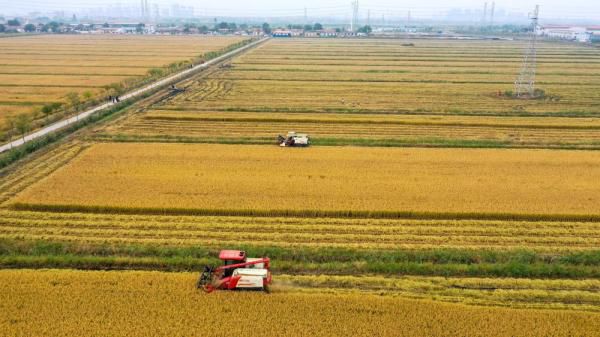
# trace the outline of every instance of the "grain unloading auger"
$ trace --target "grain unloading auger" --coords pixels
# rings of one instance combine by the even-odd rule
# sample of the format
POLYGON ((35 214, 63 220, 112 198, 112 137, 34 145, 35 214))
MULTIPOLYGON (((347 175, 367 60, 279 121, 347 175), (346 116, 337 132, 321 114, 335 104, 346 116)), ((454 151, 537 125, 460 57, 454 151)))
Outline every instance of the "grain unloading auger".
POLYGON ((223 265, 218 267, 206 266, 200 276, 197 283, 197 287, 209 293, 215 290, 234 290, 239 289, 268 291, 272 281, 272 277, 270 269, 270 260, 268 257, 262 258, 247 258, 245 251, 229 250, 222 250, 219 255, 219 259, 223 261, 223 265))

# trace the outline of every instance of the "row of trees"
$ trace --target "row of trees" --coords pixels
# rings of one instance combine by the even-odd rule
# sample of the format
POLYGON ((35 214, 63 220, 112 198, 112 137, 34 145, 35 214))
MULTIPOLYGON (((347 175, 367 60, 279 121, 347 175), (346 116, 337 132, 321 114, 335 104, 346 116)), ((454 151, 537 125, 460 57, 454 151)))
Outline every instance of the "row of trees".
MULTIPOLYGON (((42 32, 50 32, 55 33, 59 32, 63 24, 58 22, 53 21, 46 24, 40 26, 39 29, 42 32)), ((7 24, 8 25, 0 24, 0 33, 11 32, 15 31, 16 27, 20 27, 19 21, 15 19, 16 20, 9 20, 7 24)), ((38 26, 31 24, 27 24, 22 28, 26 32, 35 32, 38 30, 38 26)))
MULTIPOLYGON (((92 100, 94 96, 92 92, 86 91, 81 94, 74 92, 69 92, 65 97, 65 103, 55 102, 44 104, 39 110, 32 113, 24 113, 8 118, 8 128, 5 135, 0 136, 0 139, 8 139, 10 142, 15 134, 24 137, 33 127, 34 121, 40 119, 40 114, 43 115, 44 120, 44 124, 48 123, 51 115, 62 110, 68 112, 69 108, 73 113, 77 113, 84 105, 92 100)), ((104 89, 113 93, 114 89, 110 86, 104 89)))
POLYGON ((293 25, 291 24, 286 27, 289 29, 301 29, 305 31, 318 31, 323 29, 323 25, 319 23, 315 23, 314 25, 306 24, 308 25, 293 25))

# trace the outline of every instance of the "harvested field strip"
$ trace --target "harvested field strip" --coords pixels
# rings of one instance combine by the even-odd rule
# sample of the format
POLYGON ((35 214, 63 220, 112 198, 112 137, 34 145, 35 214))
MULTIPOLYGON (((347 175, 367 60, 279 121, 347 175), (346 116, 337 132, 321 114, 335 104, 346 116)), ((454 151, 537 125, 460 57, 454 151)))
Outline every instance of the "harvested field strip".
POLYGON ((300 113, 296 114, 284 113, 257 113, 235 112, 209 112, 201 111, 181 112, 163 111, 159 109, 149 111, 142 115, 140 119, 149 120, 218 121, 228 122, 238 121, 259 122, 263 123, 283 121, 297 123, 350 123, 381 124, 422 125, 493 127, 528 128, 557 129, 600 129, 600 118, 562 118, 558 117, 552 118, 522 117, 499 117, 489 116, 483 117, 473 116, 411 115, 354 114, 300 113))
MULTIPOLYGON (((189 138, 219 139, 244 137, 249 139, 253 138, 257 140, 268 139, 267 143, 272 143, 275 135, 283 133, 287 130, 301 130, 310 134, 313 138, 313 145, 326 145, 331 140, 335 140, 338 144, 360 145, 352 143, 344 142, 344 139, 357 140, 377 139, 386 141, 378 145, 400 146, 409 145, 409 142, 393 142, 393 140, 421 140, 425 145, 430 140, 436 139, 475 140, 498 141, 502 147, 532 147, 541 148, 568 147, 577 146, 582 148, 597 147, 600 143, 600 136, 597 131, 586 131, 565 129, 560 131, 539 129, 482 128, 472 127, 461 128, 457 127, 434 127, 408 126, 386 127, 354 124, 330 125, 298 123, 270 123, 266 124, 256 123, 233 122, 229 123, 219 122, 195 123, 186 122, 174 123, 140 122, 121 127, 115 132, 110 134, 119 136, 128 135, 133 136, 132 141, 145 141, 141 136, 159 136, 167 134, 177 137, 179 135, 189 138)), ((168 142, 168 137, 162 140, 168 142)), ((377 142, 370 146, 377 146, 377 142)), ((183 138, 178 141, 185 142, 183 138)), ((254 142, 259 144, 264 142, 254 142)))
POLYGON ((329 114, 288 114, 266 113, 192 112, 188 113, 160 111, 152 112, 130 119, 122 125, 111 128, 112 133, 143 135, 180 135, 188 137, 249 137, 268 138, 285 131, 299 129, 312 135, 317 144, 320 138, 377 138, 381 139, 410 138, 443 138, 500 140, 522 145, 551 144, 561 145, 570 144, 590 145, 600 140, 599 129, 596 119, 538 118, 526 118, 518 119, 483 117, 453 118, 449 116, 441 117, 329 114))
POLYGON ((67 163, 78 155, 83 151, 84 147, 80 144, 74 144, 64 145, 60 147, 50 150, 37 158, 24 164, 19 167, 18 171, 7 172, 3 172, 1 176, 0 187, 0 206, 2 204, 29 186, 37 182, 42 178, 47 176, 67 163))
POLYGON ((144 272, 118 272, 36 271, 0 271, 1 297, 0 306, 7 315, 0 319, 0 335, 13 336, 23 332, 29 335, 47 335, 54 330, 70 335, 141 336, 157 334, 157 321, 161 322, 160 335, 170 336, 177 335, 201 336, 205 334, 202 329, 189 329, 190 326, 212 326, 225 323, 231 326, 225 331, 215 329, 213 336, 239 335, 250 329, 258 336, 289 335, 305 335, 308 330, 312 336, 331 335, 332 330, 342 335, 373 336, 406 336, 425 335, 448 336, 456 335, 483 336, 513 336, 525 331, 532 335, 563 335, 594 336, 598 328, 598 314, 556 310, 488 308, 387 297, 378 297, 362 293, 306 293, 279 288, 270 296, 253 293, 218 293, 210 295, 203 294, 194 288, 195 273, 175 274, 144 272), (249 322, 246 318, 252 315, 268 319, 249 322), (269 319, 272 312, 278 312, 277 319, 269 319), (95 319, 103 314, 103 321, 95 319), (270 329, 263 329, 266 321, 270 329), (62 309, 56 310, 58 304, 62 309))
POLYGON ((295 276, 287 275, 282 275, 277 278, 296 287, 305 288, 310 291, 316 289, 328 289, 338 291, 345 289, 352 291, 360 290, 376 292, 381 295, 390 295, 414 298, 433 298, 440 301, 457 302, 484 305, 509 306, 513 308, 528 307, 583 310, 600 312, 600 280, 583 280, 579 281, 563 280, 488 279, 482 278, 451 278, 417 277, 387 278, 368 276, 337 276, 329 275, 315 276, 299 275, 295 276))
POLYGON ((443 247, 456 247, 479 248, 492 247, 506 249, 522 247, 539 250, 590 250, 600 245, 600 227, 594 223, 532 223, 520 222, 516 224, 505 222, 386 220, 299 219, 184 217, 141 217, 113 216, 109 219, 99 215, 81 216, 57 215, 55 220, 49 213, 33 213, 13 212, 4 214, 0 224, 0 237, 35 239, 43 238, 56 240, 61 239, 96 242, 106 240, 113 242, 160 242, 164 244, 211 244, 220 240, 273 244, 280 246, 323 245, 341 247, 367 247, 381 249, 408 247, 414 248, 443 247), (38 220, 42 214, 46 220, 38 220))
MULTIPOLYGON (((235 68, 235 72, 248 73, 262 72, 285 73, 293 73, 297 72, 304 73, 337 74, 341 73, 348 74, 425 74, 447 75, 449 74, 460 75, 495 75, 514 76, 514 69, 510 68, 506 68, 504 72, 499 72, 497 68, 493 71, 483 70, 474 70, 470 69, 464 70, 447 70, 447 66, 442 70, 432 70, 428 67, 407 70, 403 68, 395 69, 389 69, 393 67, 387 67, 383 70, 376 67, 362 66, 364 67, 341 66, 337 67, 333 66, 320 68, 321 67, 297 68, 284 68, 267 65, 260 67, 250 67, 246 64, 236 64, 235 68)), ((551 76, 574 77, 595 77, 600 75, 600 73, 589 72, 590 69, 574 69, 567 72, 566 69, 561 72, 539 72, 536 74, 543 78, 551 76)))

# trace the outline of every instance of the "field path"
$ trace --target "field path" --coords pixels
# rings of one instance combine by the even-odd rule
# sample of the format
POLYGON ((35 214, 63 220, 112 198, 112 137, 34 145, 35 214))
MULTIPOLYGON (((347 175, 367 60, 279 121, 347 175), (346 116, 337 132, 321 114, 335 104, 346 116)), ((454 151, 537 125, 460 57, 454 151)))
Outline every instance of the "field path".
MULTIPOLYGON (((234 50, 204 63, 165 78, 121 96, 121 101, 125 101, 134 98, 138 97, 158 87, 164 86, 168 84, 184 78, 191 74, 214 65, 226 59, 236 55, 261 43, 269 38, 264 38, 234 50)), ((82 112, 70 118, 57 122, 17 140, 11 142, 0 146, 0 153, 5 152, 64 128, 87 118, 95 113, 111 107, 116 103, 106 103, 82 112)))

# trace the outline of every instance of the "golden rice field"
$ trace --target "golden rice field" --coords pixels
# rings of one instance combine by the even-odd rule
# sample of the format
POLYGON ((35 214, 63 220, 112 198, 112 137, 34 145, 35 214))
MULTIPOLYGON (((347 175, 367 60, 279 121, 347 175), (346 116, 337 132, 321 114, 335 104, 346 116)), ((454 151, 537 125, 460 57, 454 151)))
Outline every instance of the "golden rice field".
POLYGON ((165 67, 173 63, 200 59, 206 52, 219 50, 242 40, 237 37, 186 37, 156 36, 80 36, 44 35, 6 38, 0 40, 0 132, 7 128, 7 118, 24 113, 38 113, 44 104, 56 102, 64 103, 66 94, 70 92, 84 93, 88 91, 95 96, 104 95, 104 86, 138 80, 147 75, 149 69, 165 67))
POLYGON ((596 182, 600 181, 599 158, 594 152, 539 150, 419 149, 337 147, 315 147, 303 150, 287 150, 273 146, 187 144, 134 144, 107 143, 94 145, 65 166, 17 196, 12 202, 58 210, 67 209, 71 206, 101 210, 153 210, 162 211, 195 210, 199 213, 235 214, 238 210, 245 214, 351 215, 374 216, 420 214, 447 217, 462 213, 467 217, 500 218, 504 215, 520 215, 526 218, 580 216, 595 219, 600 212, 596 182))
POLYGON ((600 106, 600 57, 594 49, 583 46, 542 42, 539 52, 538 87, 546 91, 545 99, 519 100, 505 96, 503 92, 512 90, 521 65, 521 55, 525 45, 518 41, 386 40, 358 40, 274 39, 234 59, 230 66, 184 84, 186 92, 155 103, 145 113, 136 114, 96 135, 96 139, 104 140, 114 138, 142 141, 195 142, 219 142, 260 144, 271 143, 275 135, 292 130, 311 133, 315 145, 405 146, 444 147, 599 149, 597 110, 600 106))
POLYGON ((453 336, 595 336, 600 328, 599 314, 556 310, 526 310, 499 308, 481 308, 468 306, 354 293, 277 291, 269 295, 253 293, 218 293, 207 295, 193 288, 196 274, 171 274, 152 272, 92 272, 41 270, 0 271, 0 336, 36 335, 55 336, 83 335, 88 336, 172 336, 176 335, 197 336, 227 336, 246 333, 250 330, 257 336, 289 335, 298 336, 453 336))
MULTIPOLYGON (((230 66, 218 67, 177 85, 186 91, 175 95, 158 94, 117 116, 0 170, 0 313, 0 336, 120 335, 234 335, 254 331, 256 335, 473 336, 595 336, 600 329, 600 185, 600 114, 600 57, 596 50, 574 44, 540 43, 538 84, 549 95, 544 99, 523 101, 497 95, 511 88, 521 63, 522 41, 294 39, 269 41, 231 60, 230 66), (219 249, 245 249, 250 256, 271 256, 275 282, 272 293, 218 293, 207 295, 194 289, 196 274, 205 264, 216 264, 219 249), (310 133, 314 146, 304 149, 282 149, 274 144, 276 136, 291 131, 310 133)), ((0 48, 1 55, 17 55, 0 62, 0 79, 9 79, 13 85, 0 86, 0 104, 25 111, 72 91, 96 90, 99 82, 140 77, 153 67, 194 58, 207 51, 219 49, 239 40, 186 37, 54 37, 49 41, 27 36, 32 45, 0 48)))
MULTIPOLYGON (((536 115, 551 114, 568 115, 596 114, 600 103, 600 56, 595 49, 583 46, 542 43, 539 49, 539 87, 547 91, 549 99, 528 101, 497 97, 497 93, 512 89, 521 64, 523 43, 512 41, 382 40, 274 40, 236 59, 232 67, 211 77, 232 87, 220 97, 183 95, 165 107, 188 111, 307 111, 314 112, 421 113, 515 115, 536 115), (403 46, 408 41, 415 46, 403 46)), ((202 92, 210 91, 211 84, 207 81, 202 92)))
POLYGON ((583 118, 579 119, 555 117, 540 118, 530 117, 433 116, 357 114, 347 115, 327 113, 302 113, 294 114, 286 113, 210 112, 187 112, 155 110, 133 116, 126 123, 114 125, 108 129, 109 134, 134 135, 138 139, 164 139, 168 134, 187 141, 198 142, 220 139, 232 141, 245 141, 255 143, 272 143, 274 135, 290 130, 301 130, 311 135, 317 143, 331 141, 345 142, 360 139, 388 144, 396 140, 402 140, 401 144, 434 145, 444 141, 461 140, 466 144, 488 147, 578 148, 585 149, 597 149, 600 145, 600 118, 583 118))

